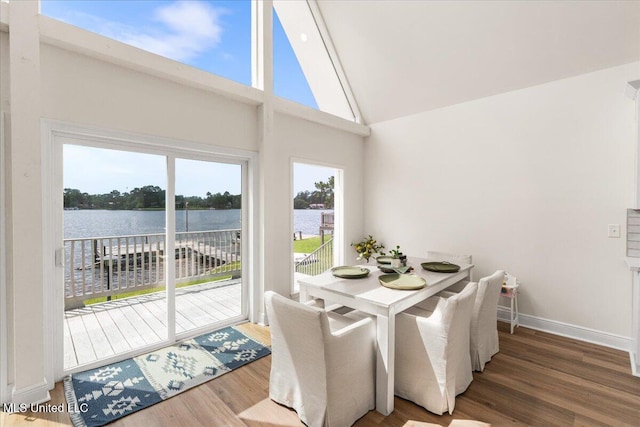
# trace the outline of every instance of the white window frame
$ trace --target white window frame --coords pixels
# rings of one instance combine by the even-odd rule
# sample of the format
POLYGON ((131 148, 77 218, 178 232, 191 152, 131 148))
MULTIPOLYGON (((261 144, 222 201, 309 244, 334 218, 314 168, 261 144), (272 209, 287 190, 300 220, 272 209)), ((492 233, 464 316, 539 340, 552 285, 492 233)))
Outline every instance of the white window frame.
MULTIPOLYGON (((344 232, 344 166, 308 159, 296 157, 290 158, 290 189, 291 199, 289 212, 290 216, 290 225, 289 236, 293 236, 295 231, 294 226, 294 183, 295 177, 294 164, 304 164, 316 166, 325 167, 334 171, 334 212, 333 251, 333 264, 336 266, 343 265, 345 261, 344 232)), ((291 286, 290 292, 292 295, 297 293, 295 277, 295 263, 292 256, 290 256, 291 286)), ((290 239, 290 246, 289 253, 293 255, 293 240, 290 239)))

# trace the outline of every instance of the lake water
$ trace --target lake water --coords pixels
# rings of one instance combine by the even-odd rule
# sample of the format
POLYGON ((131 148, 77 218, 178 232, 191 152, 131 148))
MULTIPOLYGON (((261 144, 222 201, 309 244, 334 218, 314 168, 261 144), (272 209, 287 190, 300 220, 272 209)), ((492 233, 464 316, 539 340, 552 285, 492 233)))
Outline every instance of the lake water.
MULTIPOLYGON (((64 214, 64 238, 79 238, 160 233, 164 232, 165 222, 165 211, 137 211, 89 210, 66 210, 64 214)), ((221 230, 241 228, 241 210, 236 209, 228 210, 188 210, 188 217, 189 231, 221 230)), ((315 235, 319 233, 320 220, 322 210, 294 210, 294 232, 300 231, 304 234, 315 235)), ((186 214, 184 210, 176 211, 176 228, 177 232, 186 231, 186 214)))

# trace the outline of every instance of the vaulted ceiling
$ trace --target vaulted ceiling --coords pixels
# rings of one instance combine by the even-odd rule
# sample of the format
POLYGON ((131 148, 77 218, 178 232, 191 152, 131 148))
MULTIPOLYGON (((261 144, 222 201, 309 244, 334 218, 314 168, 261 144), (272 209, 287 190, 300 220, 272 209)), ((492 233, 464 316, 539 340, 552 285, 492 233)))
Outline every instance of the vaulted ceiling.
POLYGON ((370 124, 400 117, 640 60, 640 1, 483 1, 355 0, 321 1, 318 5, 365 122, 370 124))

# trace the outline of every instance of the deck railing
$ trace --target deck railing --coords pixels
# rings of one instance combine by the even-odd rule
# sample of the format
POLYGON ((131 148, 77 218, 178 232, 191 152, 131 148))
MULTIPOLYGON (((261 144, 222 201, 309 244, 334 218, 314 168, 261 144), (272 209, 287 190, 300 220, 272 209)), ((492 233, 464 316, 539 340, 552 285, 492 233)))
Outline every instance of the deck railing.
POLYGON ((294 267, 296 272, 314 276, 322 273, 333 266, 333 239, 331 239, 323 244, 316 250, 300 260, 296 262, 294 267))
MULTIPOLYGON (((162 288, 165 284, 165 261, 169 259, 165 254, 165 237, 163 233, 85 238, 79 239, 65 239, 65 309, 81 307, 85 300, 101 297, 110 297, 114 295, 152 288, 162 288)), ((201 278, 212 278, 228 275, 239 278, 241 271, 240 260, 240 230, 223 230, 176 233, 175 244, 175 253, 171 258, 175 263, 176 282, 180 283, 201 278)))

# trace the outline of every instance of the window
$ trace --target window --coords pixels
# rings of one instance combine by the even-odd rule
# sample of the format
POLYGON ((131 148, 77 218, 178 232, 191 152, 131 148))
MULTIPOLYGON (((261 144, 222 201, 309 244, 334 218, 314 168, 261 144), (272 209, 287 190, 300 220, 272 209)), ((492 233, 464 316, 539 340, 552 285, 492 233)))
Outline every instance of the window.
MULTIPOLYGON (((223 77, 248 86, 252 86, 252 69, 258 65, 252 63, 252 0, 195 0, 149 1, 139 0, 117 1, 95 0, 41 0, 42 14, 98 34, 223 77)), ((275 0, 273 14, 273 79, 275 95, 353 121, 359 121, 358 111, 333 49, 316 5, 305 1, 275 0)))
POLYGON ((315 109, 319 108, 296 55, 277 15, 274 9, 273 21, 274 81, 274 91, 275 95, 291 100, 315 109))
POLYGON ((211 1, 118 1, 47 0, 41 2, 42 14, 142 49, 197 68, 251 86, 251 0, 211 1))
POLYGON ((339 77, 336 71, 337 64, 327 50, 327 41, 323 39, 319 28, 323 28, 318 11, 315 15, 306 1, 274 0, 274 7, 278 19, 274 19, 274 88, 275 94, 311 106, 306 97, 300 94, 293 95, 289 92, 285 92, 279 83, 292 81, 297 84, 299 80, 295 67, 291 62, 288 46, 283 42, 280 32, 280 27, 284 32, 307 81, 319 109, 325 112, 350 120, 355 120, 356 116, 353 107, 347 99, 345 83, 339 77))
POLYGON ((226 149, 224 154, 214 147, 203 151, 201 146, 184 141, 164 141, 132 135, 125 142, 111 137, 110 133, 64 125, 65 132, 57 134, 48 123, 44 126, 51 142, 50 163, 45 164, 43 174, 52 184, 44 186, 44 198, 53 209, 46 232, 51 234, 50 246, 54 248, 58 262, 49 264, 55 281, 50 296, 55 302, 50 314, 54 330, 51 349, 54 355, 54 377, 59 378, 71 371, 111 362, 135 355, 153 346, 195 336, 222 324, 230 324, 249 318, 249 294, 253 295, 248 268, 252 254, 250 246, 242 243, 251 237, 249 170, 253 153, 226 149))

